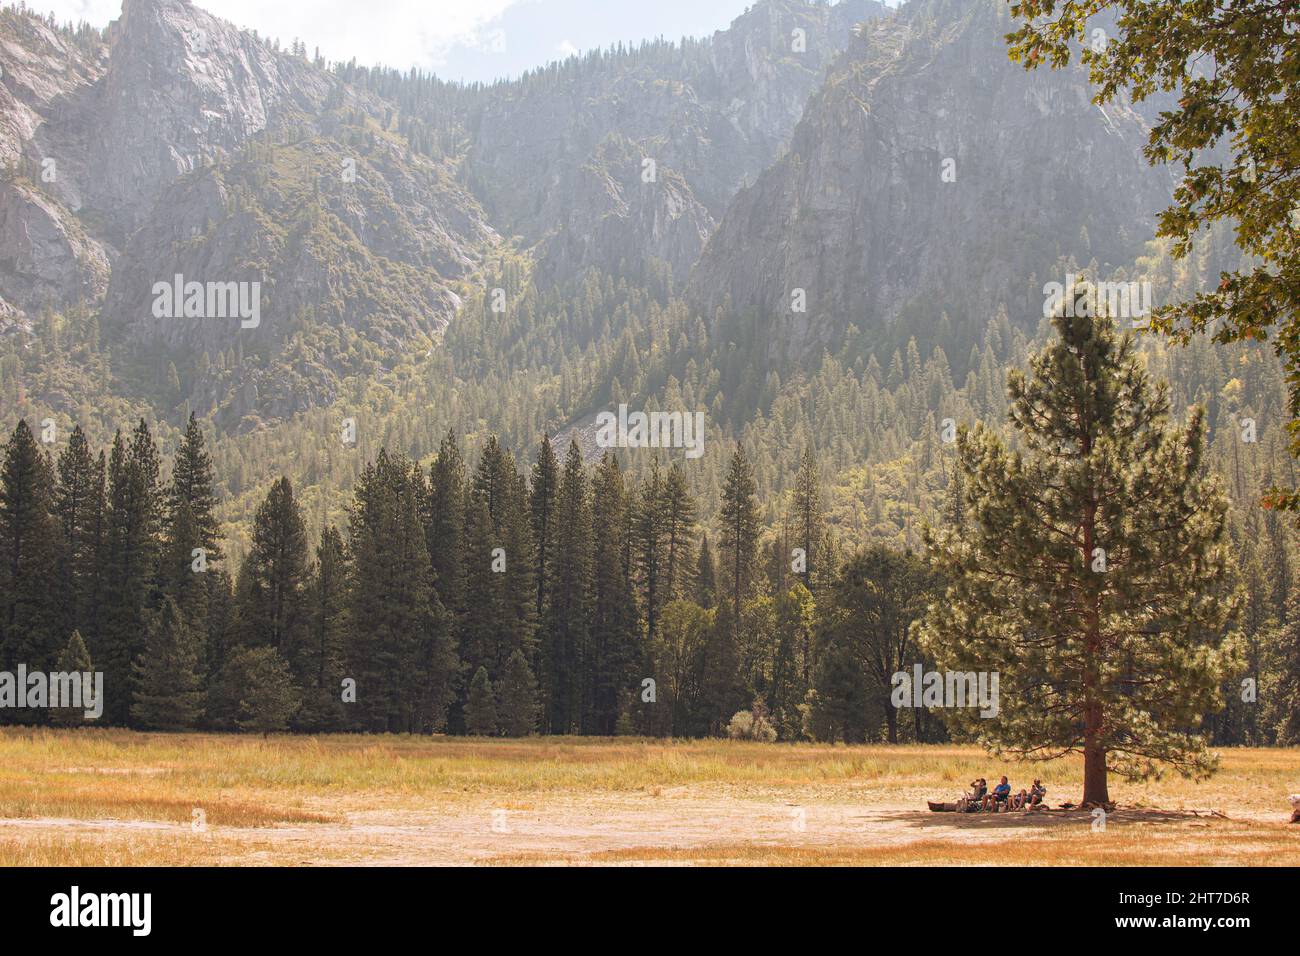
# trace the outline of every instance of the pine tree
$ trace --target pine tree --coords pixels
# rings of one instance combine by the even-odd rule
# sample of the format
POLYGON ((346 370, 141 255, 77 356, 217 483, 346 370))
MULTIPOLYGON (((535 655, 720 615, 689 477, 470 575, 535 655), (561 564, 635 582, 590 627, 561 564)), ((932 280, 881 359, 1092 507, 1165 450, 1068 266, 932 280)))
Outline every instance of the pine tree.
POLYGON ((529 506, 534 549, 535 549, 534 572, 536 587, 536 614, 540 620, 544 610, 555 547, 555 512, 559 478, 558 463, 548 436, 544 434, 537 461, 532 472, 529 506))
POLYGON ((286 730, 301 705, 300 694, 294 683, 288 664, 275 647, 242 648, 228 665, 230 684, 241 689, 233 723, 240 731, 267 734, 286 730))
POLYGON ((1108 774, 1144 780, 1163 762, 1190 776, 1205 775, 1215 765, 1194 725, 1222 706, 1219 688, 1236 666, 1236 642, 1220 639, 1238 601, 1230 586, 1223 542, 1226 502, 1215 481, 1203 477, 1204 412, 1194 407, 1184 428, 1168 424, 1168 386, 1150 385, 1130 334, 1117 335, 1110 318, 1089 316, 1081 289, 1074 315, 1053 318, 1059 339, 1030 360, 1031 376, 1009 373, 1010 420, 1026 451, 1012 454, 988 428, 959 431, 958 452, 967 486, 970 524, 962 538, 951 532, 930 537, 934 555, 952 583, 943 599, 934 603, 923 627, 923 643, 942 669, 1000 674, 1000 710, 984 720, 979 709, 953 709, 951 718, 1009 753, 1038 756, 1084 753, 1084 805, 1109 803, 1108 774))
POLYGON ((240 586, 237 590, 240 642, 246 646, 272 646, 278 650, 296 671, 302 650, 305 620, 304 594, 308 556, 305 523, 289 478, 281 476, 273 485, 254 515, 251 549, 241 571, 240 586))
POLYGON ((1269 712, 1278 746, 1291 747, 1300 746, 1300 584, 1296 584, 1291 591, 1286 625, 1276 636, 1270 655, 1277 679, 1269 712))
POLYGON ((574 440, 569 446, 560 480, 556 506, 556 529, 554 570, 543 631, 540 654, 544 701, 543 730, 552 733, 571 733, 580 729, 583 710, 583 692, 587 685, 585 669, 589 664, 589 648, 592 589, 592 538, 591 515, 586 474, 580 449, 574 440))
POLYGON ((733 620, 740 621, 742 602, 752 594, 757 560, 757 544, 760 528, 754 475, 743 451, 738 445, 732 458, 723 489, 720 516, 722 530, 721 547, 724 560, 724 579, 733 620))
POLYGON ((770 707, 773 723, 781 740, 798 740, 801 735, 802 716, 800 710, 810 685, 809 677, 812 635, 816 611, 812 595, 797 581, 790 589, 775 599, 775 645, 772 655, 771 679, 767 702, 770 707))
POLYGON ((79 632, 74 629, 68 643, 60 654, 55 669, 59 674, 83 674, 83 702, 81 706, 50 707, 50 719, 53 724, 64 727, 79 726, 87 722, 86 714, 87 708, 85 700, 85 677, 93 675, 93 664, 85 644, 79 632))
POLYGON ((219 729, 267 734, 285 730, 298 712, 301 704, 301 695, 295 684, 288 664, 276 648, 269 646, 236 649, 214 680, 207 696, 207 722, 219 729))
MULTIPOLYGON (((469 509, 476 539, 466 550, 476 554, 473 565, 467 567, 467 601, 476 601, 492 594, 491 620, 465 620, 464 627, 476 648, 472 653, 485 655, 490 675, 499 678, 510 654, 517 649, 532 657, 537 617, 534 571, 534 550, 528 494, 524 477, 517 472, 513 455, 501 447, 495 436, 491 436, 485 445, 472 482, 469 509), (485 527, 475 509, 482 507, 489 522, 485 527), (504 561, 504 571, 493 571, 504 561)), ((475 615, 489 604, 475 604, 475 615)), ((476 662, 472 657, 467 662, 472 669, 476 662)))
POLYGON ((58 581, 60 593, 66 597, 59 604, 61 626, 64 632, 85 627, 94 616, 98 597, 98 561, 102 538, 104 510, 104 473, 97 465, 80 426, 76 426, 70 435, 68 443, 58 460, 58 475, 53 508, 60 532, 58 581))
POLYGON ((347 611, 348 600, 347 585, 349 571, 346 547, 338 530, 332 525, 324 528, 316 554, 316 562, 310 574, 306 601, 308 633, 300 660, 302 671, 298 678, 303 690, 303 706, 296 719, 296 725, 308 731, 324 731, 341 729, 344 719, 341 691, 348 626, 347 611))
POLYGON ((471 491, 467 496, 465 508, 465 596, 466 612, 461 621, 459 646, 460 656, 467 673, 472 673, 481 667, 495 670, 501 636, 508 628, 505 581, 505 573, 494 569, 500 566, 499 559, 504 559, 509 568, 508 554, 504 556, 498 552, 504 542, 495 529, 485 501, 471 491))
MULTIPOLYGON (((876 708, 886 721, 888 743, 898 743, 898 710, 890 700, 893 674, 909 671, 919 660, 911 635, 914 623, 934 596, 934 581, 924 562, 910 554, 876 544, 855 554, 843 565, 829 593, 823 596, 821 622, 825 637, 853 656, 870 681, 863 697, 850 703, 865 712, 876 708)), ((821 687, 824 698, 829 690, 821 687)))
POLYGON ((176 602, 187 622, 201 635, 207 635, 207 604, 208 594, 206 552, 202 550, 200 533, 187 504, 181 501, 173 513, 167 529, 159 572, 160 583, 165 593, 176 602))
POLYGON ((522 652, 515 650, 508 660, 502 677, 497 686, 499 724, 505 736, 520 737, 531 735, 536 729, 538 704, 537 697, 537 685, 532 672, 522 652))
POLYGON ((485 667, 479 666, 470 684, 465 710, 465 723, 467 733, 477 736, 496 736, 498 724, 495 699, 491 682, 485 667))
POLYGON ((661 494, 665 550, 663 576, 663 588, 666 601, 689 599, 697 571, 691 545, 696 530, 697 512, 696 503, 687 485, 685 473, 680 464, 674 461, 667 474, 661 494))
MULTIPOLYGON (((203 707, 200 646, 196 633, 185 621, 174 600, 165 597, 160 610, 149 615, 144 649, 133 665, 135 686, 130 713, 135 724, 145 729, 175 731, 194 729, 201 715, 203 707)), ((105 688, 111 699, 112 690, 105 688)))
POLYGON ((593 556, 594 579, 589 664, 585 669, 590 684, 585 696, 584 732, 608 735, 613 732, 618 715, 620 692, 632 683, 641 656, 636 642, 637 606, 632 576, 632 560, 628 495, 617 459, 607 451, 597 467, 592 486, 593 530, 593 556))
POLYGON ((642 599, 641 604, 645 617, 647 642, 654 640, 658 613, 665 602, 665 591, 662 579, 665 553, 665 526, 663 508, 663 479, 657 460, 652 463, 650 474, 642 483, 634 504, 631 524, 632 544, 642 599))
POLYGON ((55 594, 59 531, 51 511, 52 469, 47 457, 40 449, 25 421, 20 420, 5 448, 0 481, 0 602, 0 656, 5 670, 11 672, 21 663, 31 670, 43 670, 53 663, 61 647, 57 629, 60 617, 55 599, 71 602, 73 595, 55 594))
POLYGON ((807 446, 802 454, 792 496, 792 514, 796 546, 804 551, 804 569, 801 573, 802 583, 809 591, 813 592, 813 568, 826 557, 816 551, 824 532, 824 520, 821 503, 820 482, 818 471, 811 447, 807 446))
POLYGON ((431 568, 439 598, 449 612, 459 615, 464 612, 464 565, 462 552, 464 531, 465 469, 454 431, 449 431, 442 441, 437 455, 430 468, 428 493, 425 498, 424 521, 431 568))
POLYGON ((209 684, 214 677, 220 673, 237 641, 236 612, 232 581, 229 573, 222 567, 205 575, 207 587, 207 598, 206 633, 204 637, 205 655, 203 670, 209 684))
POLYGON ((105 674, 107 722, 125 723, 130 712, 130 698, 125 689, 131 686, 133 664, 145 645, 147 615, 156 599, 162 511, 158 489, 159 457, 147 424, 142 418, 127 443, 119 431, 113 441, 108 470, 108 515, 105 534, 105 584, 100 646, 90 645, 90 652, 105 674))
POLYGON ((813 679, 813 688, 806 699, 804 728, 807 735, 816 740, 830 742, 863 743, 867 737, 867 709, 861 705, 870 690, 860 657, 841 635, 830 635, 819 648, 813 679))
POLYGON ((740 640, 743 619, 732 617, 732 604, 722 604, 717 608, 705 637, 700 666, 699 719, 702 723, 695 732, 716 735, 721 734, 727 722, 740 708, 744 707, 749 696, 741 675, 740 640))
POLYGON ((499 528, 502 518, 502 507, 509 490, 508 482, 512 479, 514 470, 512 465, 507 466, 507 455, 501 447, 496 436, 491 434, 485 444, 475 471, 472 486, 473 493, 478 500, 482 502, 495 526, 499 528))
POLYGON ((367 729, 414 733, 442 728, 452 693, 456 659, 450 622, 433 588, 425 534, 418 511, 423 472, 403 456, 391 456, 382 449, 375 462, 367 467, 357 485, 351 520, 352 555, 351 630, 348 658, 361 695, 358 704, 367 729))
POLYGON ((694 601, 703 608, 712 608, 716 606, 717 600, 716 567, 707 534, 703 537, 699 553, 695 582, 694 601))
POLYGON ((513 455, 505 455, 506 475, 499 528, 507 558, 507 569, 503 576, 506 590, 507 627, 498 651, 495 674, 501 674, 510 655, 516 650, 522 651, 530 661, 535 653, 537 616, 534 562, 535 548, 532 533, 528 491, 524 476, 516 471, 513 455))
POLYGON ((188 420, 186 431, 178 448, 173 465, 172 479, 167 496, 168 521, 174 522, 182 508, 188 508, 198 539, 197 547, 205 548, 207 562, 214 563, 223 558, 216 514, 217 502, 215 494, 211 459, 205 447, 205 441, 195 415, 191 413, 188 420))

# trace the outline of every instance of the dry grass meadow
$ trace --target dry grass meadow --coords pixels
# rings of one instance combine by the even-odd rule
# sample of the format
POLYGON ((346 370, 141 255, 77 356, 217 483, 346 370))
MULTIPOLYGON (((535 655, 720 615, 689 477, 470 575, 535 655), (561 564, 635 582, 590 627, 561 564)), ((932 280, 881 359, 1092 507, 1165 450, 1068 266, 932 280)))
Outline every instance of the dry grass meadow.
POLYGON ((0 731, 0 865, 428 865, 432 864, 879 865, 1300 865, 1300 825, 1288 825, 1287 795, 1300 790, 1300 750, 1226 750, 1219 775, 1198 785, 1174 777, 1143 785, 1112 784, 1118 807, 1099 833, 1086 811, 967 815, 929 813, 925 799, 954 798, 972 777, 1008 774, 1016 789, 1040 775, 1049 789, 1049 805, 1079 798, 1081 765, 1074 758, 1034 767, 1000 763, 971 746, 861 747, 625 739, 540 738, 522 741, 408 737, 258 737, 144 734, 119 730, 7 730, 0 731))

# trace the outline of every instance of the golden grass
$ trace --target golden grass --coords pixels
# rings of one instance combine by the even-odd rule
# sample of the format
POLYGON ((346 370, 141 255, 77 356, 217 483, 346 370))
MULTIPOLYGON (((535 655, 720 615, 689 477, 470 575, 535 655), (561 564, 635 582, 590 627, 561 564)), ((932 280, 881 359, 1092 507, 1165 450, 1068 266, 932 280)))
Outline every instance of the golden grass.
POLYGON ((1300 750, 1226 750, 1219 775, 1199 785, 1174 777, 1139 785, 1112 784, 1112 796, 1122 805, 1103 833, 1093 832, 1087 813, 965 816, 926 812, 924 799, 951 798, 973 777, 1008 774, 1017 789, 1039 775, 1049 786, 1049 804, 1079 797, 1082 767, 1074 758, 1029 767, 999 762, 976 748, 960 746, 858 747, 628 739, 538 738, 520 741, 414 737, 270 737, 142 734, 123 730, 0 730, 0 865, 135 865, 355 863, 921 865, 1202 865, 1222 863, 1300 864, 1300 826, 1286 825, 1286 795, 1300 790, 1300 750), (790 829, 793 807, 807 814, 806 831, 790 829), (509 831, 496 833, 491 822, 503 810, 512 821, 509 831), (191 829, 198 809, 206 829, 191 829))

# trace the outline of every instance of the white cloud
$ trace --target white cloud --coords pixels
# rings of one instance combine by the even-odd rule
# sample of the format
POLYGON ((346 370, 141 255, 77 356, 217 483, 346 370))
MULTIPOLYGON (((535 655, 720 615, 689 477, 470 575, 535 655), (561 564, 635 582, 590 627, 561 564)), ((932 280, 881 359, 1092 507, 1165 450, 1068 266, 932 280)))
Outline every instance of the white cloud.
MULTIPOLYGON (((504 51, 505 37, 488 26, 507 9, 521 0, 315 0, 198 0, 198 6, 217 16, 289 45, 295 38, 304 42, 310 54, 318 47, 329 60, 357 59, 360 64, 380 63, 401 69, 414 65, 432 69, 444 62, 448 50, 457 45, 496 52, 504 51)), ((52 11, 58 20, 85 20, 101 28, 120 14, 121 0, 29 0, 30 7, 52 11)))
POLYGON ((578 49, 572 41, 566 38, 556 46, 556 52, 561 59, 565 59, 578 53, 578 49))

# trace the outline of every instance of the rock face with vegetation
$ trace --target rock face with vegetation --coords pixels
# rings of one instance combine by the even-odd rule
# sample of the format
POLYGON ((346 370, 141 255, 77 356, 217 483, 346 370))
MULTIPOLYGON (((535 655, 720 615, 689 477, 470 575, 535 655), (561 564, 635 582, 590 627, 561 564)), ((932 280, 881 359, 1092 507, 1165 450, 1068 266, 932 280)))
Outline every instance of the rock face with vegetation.
POLYGON ((61 29, 31 14, 8 10, 0 27, 0 95, 6 107, 0 131, 0 155, 7 171, 0 192, 0 321, 30 330, 44 307, 93 312, 106 340, 127 350, 118 386, 158 401, 157 386, 173 366, 180 390, 163 388, 168 403, 180 398, 227 428, 242 429, 336 401, 348 378, 393 367, 396 356, 426 352, 452 319, 488 253, 508 235, 536 248, 539 287, 572 282, 594 270, 640 277, 668 269, 683 283, 735 190, 776 158, 829 64, 851 39, 851 25, 884 12, 868 0, 829 5, 782 0, 760 3, 713 39, 596 53, 486 88, 460 88, 429 78, 327 63, 242 31, 183 0, 129 0, 107 31, 61 29), (198 282, 259 282, 262 322, 236 337, 228 320, 153 315, 154 284, 179 276, 198 282), (647 158, 656 165, 651 183, 643 180, 647 158))
POLYGON ((1141 154, 1147 128, 1136 113, 1122 107, 1095 107, 1083 70, 1028 72, 1007 60, 1003 35, 1011 28, 1004 4, 986 0, 921 0, 896 17, 863 29, 808 106, 786 154, 730 205, 692 278, 691 299, 705 312, 727 299, 735 310, 769 322, 773 354, 803 359, 839 345, 850 323, 866 331, 903 320, 936 322, 944 311, 954 325, 983 326, 991 303, 1005 303, 1018 315, 1041 312, 1043 283, 1056 278, 1053 268, 1063 256, 1110 269, 1133 262, 1150 234, 1155 215, 1168 201, 1170 184, 1146 166, 1141 154), (796 289, 806 297, 806 311, 793 302, 796 289))

